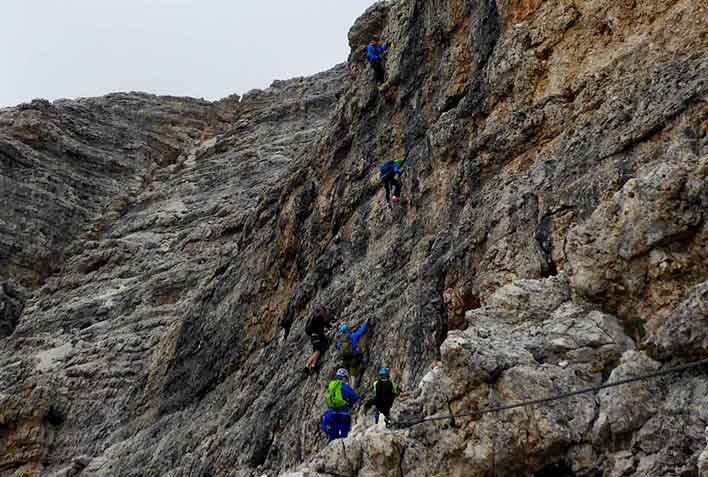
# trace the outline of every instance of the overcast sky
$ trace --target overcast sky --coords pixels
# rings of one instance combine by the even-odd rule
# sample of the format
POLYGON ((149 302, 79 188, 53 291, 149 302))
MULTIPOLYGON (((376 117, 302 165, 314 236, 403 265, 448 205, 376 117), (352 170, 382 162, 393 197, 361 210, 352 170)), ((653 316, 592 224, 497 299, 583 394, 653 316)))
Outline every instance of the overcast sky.
POLYGON ((274 80, 316 73, 345 60, 348 54, 347 31, 354 21, 375 0, 0 0, 0 106, 12 105, 36 98, 56 99, 65 97, 94 96, 116 91, 141 91, 217 99, 235 93, 266 87, 274 80))

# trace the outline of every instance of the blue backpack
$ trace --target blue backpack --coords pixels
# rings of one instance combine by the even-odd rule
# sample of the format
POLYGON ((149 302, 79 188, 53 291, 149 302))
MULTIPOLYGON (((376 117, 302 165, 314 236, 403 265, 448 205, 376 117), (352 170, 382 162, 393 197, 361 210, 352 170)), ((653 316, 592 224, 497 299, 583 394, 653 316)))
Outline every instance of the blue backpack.
POLYGON ((380 171, 380 179, 383 181, 387 180, 393 177, 394 173, 395 175, 394 168, 394 161, 387 161, 381 166, 380 171))

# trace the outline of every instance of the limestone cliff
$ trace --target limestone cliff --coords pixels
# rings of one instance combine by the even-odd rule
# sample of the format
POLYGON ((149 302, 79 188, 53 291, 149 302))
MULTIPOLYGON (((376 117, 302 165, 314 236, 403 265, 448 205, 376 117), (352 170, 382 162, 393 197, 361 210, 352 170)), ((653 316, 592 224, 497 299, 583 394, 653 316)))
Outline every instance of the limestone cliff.
POLYGON ((337 363, 331 348, 318 375, 300 373, 310 349, 303 330, 306 317, 319 303, 353 326, 373 319, 361 391, 369 389, 379 365, 389 366, 407 393, 393 407, 394 420, 472 411, 493 404, 531 399, 708 357, 708 27, 705 1, 453 0, 404 0, 375 4, 356 23, 348 34, 352 52, 347 63, 315 76, 274 83, 270 88, 218 103, 130 94, 81 101, 37 102, 0 111, 0 176, 4 206, 0 219, 0 365, 0 475, 272 475, 295 470, 335 475, 498 476, 697 476, 708 414, 708 375, 697 371, 476 419, 441 420, 393 432, 373 428, 361 410, 351 438, 327 445, 316 427, 324 408, 323 390, 337 363), (403 204, 392 210, 385 208, 376 165, 389 158, 405 159, 403 204), (390 41, 386 83, 379 89, 372 81, 363 48, 374 33, 390 41))

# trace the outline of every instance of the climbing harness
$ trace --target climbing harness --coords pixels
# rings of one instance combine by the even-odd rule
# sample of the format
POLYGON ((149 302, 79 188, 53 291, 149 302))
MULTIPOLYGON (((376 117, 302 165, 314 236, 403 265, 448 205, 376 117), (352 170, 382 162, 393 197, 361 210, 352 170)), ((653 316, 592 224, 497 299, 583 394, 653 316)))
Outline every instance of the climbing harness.
POLYGON ((616 381, 612 382, 588 387, 539 399, 520 402, 512 404, 493 407, 465 413, 444 415, 445 416, 430 416, 415 420, 402 422, 392 421, 393 427, 399 430, 403 430, 415 426, 428 422, 443 420, 453 420, 460 417, 476 417, 491 413, 496 413, 512 409, 536 405, 564 399, 582 394, 593 393, 605 389, 673 374, 700 367, 708 364, 708 359, 702 360, 680 366, 616 381))

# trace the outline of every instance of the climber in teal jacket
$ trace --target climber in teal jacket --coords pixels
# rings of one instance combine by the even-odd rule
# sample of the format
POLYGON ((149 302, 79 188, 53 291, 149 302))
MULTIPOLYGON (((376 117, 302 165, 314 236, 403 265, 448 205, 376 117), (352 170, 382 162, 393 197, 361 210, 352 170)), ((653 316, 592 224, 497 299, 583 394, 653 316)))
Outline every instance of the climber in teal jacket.
POLYGON ((351 377, 354 382, 359 375, 361 366, 363 363, 363 354, 359 345, 361 339, 369 329, 371 320, 368 320, 353 333, 351 329, 347 324, 342 324, 339 328, 340 335, 337 341, 336 349, 341 358, 343 368, 347 369, 351 377))

